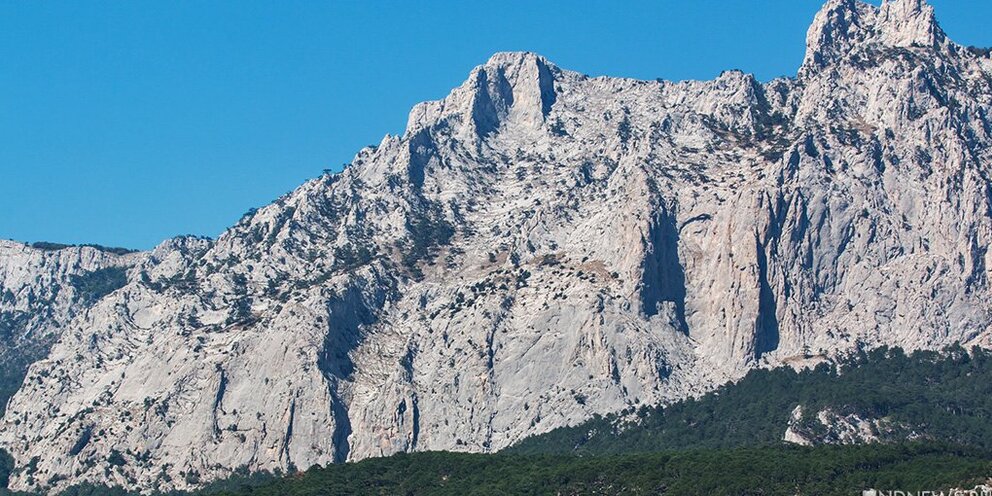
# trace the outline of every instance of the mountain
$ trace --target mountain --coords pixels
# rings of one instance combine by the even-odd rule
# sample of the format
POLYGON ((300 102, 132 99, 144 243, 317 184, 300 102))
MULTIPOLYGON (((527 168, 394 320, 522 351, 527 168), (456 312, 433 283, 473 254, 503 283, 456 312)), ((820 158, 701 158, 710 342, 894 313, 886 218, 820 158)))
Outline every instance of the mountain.
MULTIPOLYGON (((244 218, 214 241, 186 237, 167 241, 151 252, 130 255, 125 284, 92 302, 37 324, 58 336, 47 356, 32 364, 0 423, 0 445, 18 465, 9 485, 15 489, 58 489, 82 480, 138 488, 190 488, 237 471, 285 470, 411 451, 495 451, 537 434, 612 412, 699 395, 759 367, 810 364, 853 349, 895 345, 909 350, 992 344, 988 246, 992 228, 990 177, 992 62, 988 51, 959 46, 946 37, 923 0, 894 0, 877 7, 850 0, 830 0, 809 29, 806 56, 796 77, 763 83, 734 70, 708 82, 639 81, 571 73, 532 53, 497 53, 443 100, 416 105, 404 133, 360 151, 344 172, 319 177, 244 218)), ((47 282, 55 268, 22 263, 5 255, 2 263, 47 282)), ((14 244, 11 251, 38 254, 14 244)))

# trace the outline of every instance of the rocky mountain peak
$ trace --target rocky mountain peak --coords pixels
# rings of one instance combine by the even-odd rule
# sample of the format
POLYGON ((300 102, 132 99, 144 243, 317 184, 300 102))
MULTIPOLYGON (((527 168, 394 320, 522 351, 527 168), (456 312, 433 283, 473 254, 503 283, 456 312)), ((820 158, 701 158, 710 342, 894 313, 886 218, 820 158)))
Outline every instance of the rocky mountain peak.
POLYGON ((933 8, 924 0, 887 0, 878 7, 856 0, 829 0, 817 14, 807 34, 807 50, 800 73, 811 73, 845 59, 862 47, 873 44, 889 47, 941 48, 948 40, 937 23, 933 8))
POLYGON ((905 47, 910 46, 937 47, 946 41, 946 37, 937 22, 933 7, 924 0, 891 0, 883 3, 879 10, 878 17, 878 24, 885 40, 889 44, 893 46, 905 47))
POLYGON ((510 69, 514 71, 524 67, 550 66, 554 65, 544 57, 539 54, 528 51, 505 51, 494 53, 483 65, 477 67, 483 68, 501 70, 505 70, 510 69))
POLYGON ((525 127, 534 128, 541 127, 556 98, 554 85, 555 75, 561 71, 541 56, 530 52, 498 52, 484 64, 473 69, 467 81, 442 100, 421 103, 412 110, 408 121, 407 134, 442 122, 455 126, 461 138, 474 142, 496 131, 507 121, 521 124, 525 127))

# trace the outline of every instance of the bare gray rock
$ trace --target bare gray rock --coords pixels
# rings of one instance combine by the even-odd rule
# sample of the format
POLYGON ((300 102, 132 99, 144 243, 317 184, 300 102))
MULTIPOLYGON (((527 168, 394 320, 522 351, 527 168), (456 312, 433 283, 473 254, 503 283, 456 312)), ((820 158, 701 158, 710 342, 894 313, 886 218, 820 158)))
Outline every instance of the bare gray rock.
POLYGON ((127 280, 126 272, 143 258, 143 254, 129 253, 93 246, 74 247, 49 244, 35 244, 40 248, 0 239, 0 365, 0 415, 4 411, 8 399, 15 391, 31 363, 45 356, 62 331, 72 320, 110 292, 125 284, 127 280))

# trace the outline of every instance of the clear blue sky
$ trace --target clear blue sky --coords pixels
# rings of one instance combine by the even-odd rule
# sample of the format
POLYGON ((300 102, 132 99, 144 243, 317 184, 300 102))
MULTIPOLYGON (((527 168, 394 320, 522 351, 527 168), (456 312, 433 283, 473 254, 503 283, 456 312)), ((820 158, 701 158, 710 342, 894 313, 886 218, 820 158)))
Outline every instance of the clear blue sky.
MULTIPOLYGON (((543 54, 562 67, 588 73, 651 79, 710 79, 725 69, 740 68, 764 80, 794 73, 802 58, 807 27, 821 0, 737 0, 421 2, 167 1, 6 1, 0 2, 0 238, 105 244, 149 249, 166 237, 187 233, 216 236, 249 208, 263 205, 327 168, 339 169, 361 147, 402 131, 409 108, 418 101, 441 98, 495 51, 528 50, 543 54)), ((946 31, 959 43, 992 46, 992 2, 985 0, 931 0, 946 31)))

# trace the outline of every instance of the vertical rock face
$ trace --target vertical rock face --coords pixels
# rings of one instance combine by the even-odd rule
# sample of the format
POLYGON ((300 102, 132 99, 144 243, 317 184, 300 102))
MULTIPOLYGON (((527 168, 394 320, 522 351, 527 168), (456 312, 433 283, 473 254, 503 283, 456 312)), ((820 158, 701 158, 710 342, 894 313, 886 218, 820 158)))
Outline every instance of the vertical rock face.
MULTIPOLYGON (((741 72, 726 72, 714 81, 671 83, 582 76, 528 53, 497 54, 444 99, 415 106, 405 134, 361 151, 345 172, 321 177, 243 219, 214 242, 179 238, 136 258, 125 285, 68 317, 50 354, 33 365, 0 425, 0 443, 24 468, 12 480, 14 488, 60 487, 83 479, 144 488, 190 487, 244 467, 253 470, 302 467, 417 450, 495 451, 531 434, 639 404, 679 399, 787 359, 887 344, 913 349, 990 343, 989 271, 992 62, 985 53, 957 46, 940 31, 930 7, 920 0, 897 0, 875 7, 849 0, 830 0, 809 31, 807 55, 797 77, 762 83, 741 72)), ((21 264, 5 254, 5 267, 21 264)))

